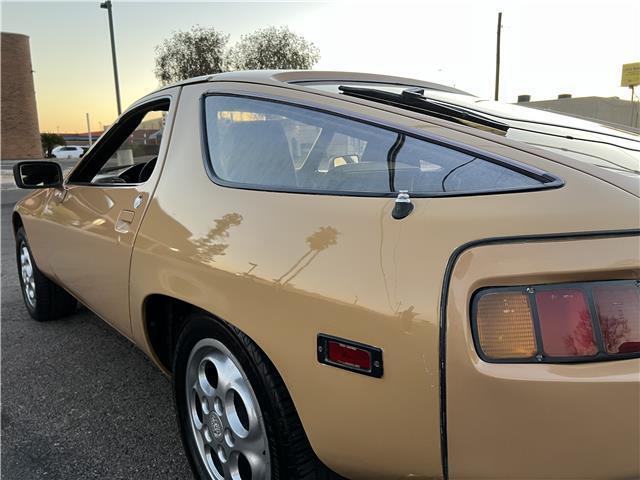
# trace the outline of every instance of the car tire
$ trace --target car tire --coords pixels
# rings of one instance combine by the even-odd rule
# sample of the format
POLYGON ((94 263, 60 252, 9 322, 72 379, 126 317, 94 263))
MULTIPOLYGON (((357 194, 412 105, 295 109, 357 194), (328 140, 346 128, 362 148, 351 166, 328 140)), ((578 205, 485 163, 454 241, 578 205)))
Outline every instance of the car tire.
POLYGON ((234 327, 202 312, 188 316, 177 343, 173 361, 173 389, 177 416, 183 444, 195 477, 200 480, 223 479, 325 480, 342 478, 329 471, 314 454, 284 383, 267 357, 251 339, 234 327), (242 440, 244 434, 251 442, 242 440))
POLYGON ((21 226, 16 233, 16 253, 19 281, 25 305, 31 317, 38 321, 48 321, 69 315, 77 308, 77 300, 63 289, 47 278, 37 267, 24 230, 21 226))

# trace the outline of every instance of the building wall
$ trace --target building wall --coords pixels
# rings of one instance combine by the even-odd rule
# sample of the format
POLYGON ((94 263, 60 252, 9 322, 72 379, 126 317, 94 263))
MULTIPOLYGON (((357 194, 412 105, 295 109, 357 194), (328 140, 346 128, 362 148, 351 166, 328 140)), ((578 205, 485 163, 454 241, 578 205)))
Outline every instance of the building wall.
POLYGON ((42 158, 42 152, 30 52, 29 36, 19 34, 1 32, 0 37, 0 91, 1 112, 0 125, 0 159, 23 159, 42 158))
POLYGON ((623 100, 616 97, 578 97, 576 98, 562 98, 550 100, 522 102, 518 103, 518 105, 567 114, 593 120, 605 124, 637 132, 640 127, 640 106, 637 101, 633 103, 628 100, 623 100))

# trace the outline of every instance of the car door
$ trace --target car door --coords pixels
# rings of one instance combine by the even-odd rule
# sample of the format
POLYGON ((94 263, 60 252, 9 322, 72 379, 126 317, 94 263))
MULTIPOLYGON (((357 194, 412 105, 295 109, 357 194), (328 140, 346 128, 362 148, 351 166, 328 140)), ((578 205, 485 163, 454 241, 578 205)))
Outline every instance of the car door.
POLYGON ((91 309, 125 335, 130 336, 129 287, 129 268, 132 249, 138 228, 158 180, 166 150, 179 88, 172 88, 147 98, 130 109, 108 130, 71 173, 65 182, 64 189, 53 194, 42 217, 52 224, 48 244, 56 253, 52 255, 51 266, 59 282, 91 309))

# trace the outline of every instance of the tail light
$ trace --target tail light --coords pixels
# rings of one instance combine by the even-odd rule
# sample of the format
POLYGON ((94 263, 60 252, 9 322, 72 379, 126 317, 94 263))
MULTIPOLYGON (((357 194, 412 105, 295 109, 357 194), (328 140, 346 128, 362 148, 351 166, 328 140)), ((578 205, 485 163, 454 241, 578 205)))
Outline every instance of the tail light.
POLYGON ((492 362, 567 362, 605 360, 640 356, 640 281, 610 281, 482 289, 475 294, 472 303, 472 326, 476 348, 481 359, 492 362))

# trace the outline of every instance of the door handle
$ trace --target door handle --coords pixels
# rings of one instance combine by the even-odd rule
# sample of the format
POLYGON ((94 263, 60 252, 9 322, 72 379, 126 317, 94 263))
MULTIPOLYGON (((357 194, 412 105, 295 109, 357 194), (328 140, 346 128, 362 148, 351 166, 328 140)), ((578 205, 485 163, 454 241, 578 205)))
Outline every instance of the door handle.
POLYGON ((66 195, 66 189, 57 189, 54 193, 53 195, 55 199, 59 202, 63 202, 66 195))
POLYGON ((135 212, 130 210, 122 210, 118 216, 115 226, 115 230, 120 233, 128 233, 131 225, 133 221, 135 216, 135 212))

